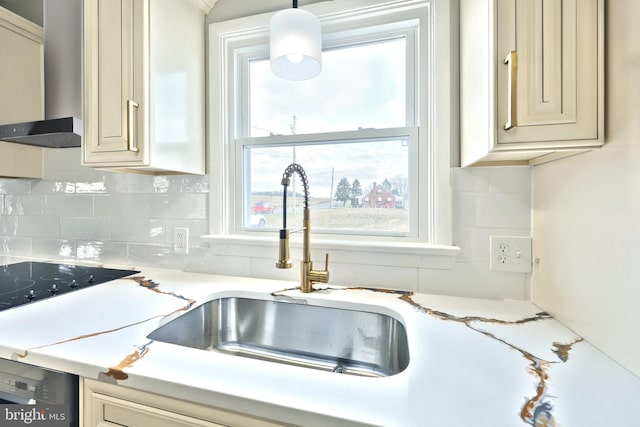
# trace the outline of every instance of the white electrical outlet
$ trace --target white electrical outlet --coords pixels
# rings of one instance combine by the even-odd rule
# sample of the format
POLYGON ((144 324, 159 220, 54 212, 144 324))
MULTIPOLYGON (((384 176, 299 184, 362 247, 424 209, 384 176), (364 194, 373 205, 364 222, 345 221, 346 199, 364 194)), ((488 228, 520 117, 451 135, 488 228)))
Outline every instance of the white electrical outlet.
POLYGON ((179 254, 188 254, 188 242, 189 230, 188 228, 176 227, 173 234, 174 240, 173 238, 174 253, 179 254))
POLYGON ((530 237, 507 236, 490 236, 490 270, 497 271, 501 271, 530 273, 532 265, 532 241, 530 237))

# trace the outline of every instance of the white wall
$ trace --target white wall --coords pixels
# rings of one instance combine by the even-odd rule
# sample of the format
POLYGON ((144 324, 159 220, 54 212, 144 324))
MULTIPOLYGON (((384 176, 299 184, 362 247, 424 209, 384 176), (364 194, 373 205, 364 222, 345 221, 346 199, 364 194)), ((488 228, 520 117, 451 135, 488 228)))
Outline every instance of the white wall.
POLYGON ((602 149, 534 168, 533 222, 534 256, 540 259, 532 275, 534 301, 636 374, 640 376, 640 337, 637 313, 640 306, 640 273, 636 270, 640 262, 640 40, 638 36, 638 18, 640 14, 640 3, 636 0, 608 0, 606 6, 606 144, 602 149))

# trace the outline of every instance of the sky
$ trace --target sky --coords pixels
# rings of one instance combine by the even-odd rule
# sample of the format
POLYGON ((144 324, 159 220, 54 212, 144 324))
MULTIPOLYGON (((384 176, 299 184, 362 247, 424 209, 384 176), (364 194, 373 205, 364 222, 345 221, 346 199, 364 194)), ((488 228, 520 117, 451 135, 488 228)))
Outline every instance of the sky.
MULTIPOLYGON (((392 40, 323 52, 323 69, 318 77, 304 81, 286 81, 274 75, 270 70, 268 60, 252 61, 250 71, 250 136, 288 135, 321 132, 349 131, 361 128, 407 127, 406 100, 405 40, 400 37, 392 40)), ((400 174, 406 178, 408 174, 408 149, 406 141, 393 140, 331 145, 316 145, 296 148, 296 161, 302 165, 309 178, 312 196, 329 197, 333 172, 333 193, 341 178, 346 177, 351 183, 355 178, 360 181, 363 188, 400 174)), ((266 148, 251 148, 252 191, 281 191, 280 178, 287 165, 293 161, 293 147, 266 148)))

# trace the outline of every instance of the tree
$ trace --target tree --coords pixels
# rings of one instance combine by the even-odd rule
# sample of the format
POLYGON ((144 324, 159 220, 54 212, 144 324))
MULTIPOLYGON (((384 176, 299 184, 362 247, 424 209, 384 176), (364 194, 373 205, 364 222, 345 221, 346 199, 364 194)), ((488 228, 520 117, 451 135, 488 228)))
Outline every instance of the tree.
POLYGON ((360 206, 360 203, 358 203, 357 198, 363 195, 363 193, 362 188, 358 179, 355 179, 352 184, 351 189, 351 195, 352 201, 351 203, 352 207, 355 206, 360 206))
POLYGON ((387 179, 385 177, 385 179, 382 184, 383 188, 390 192, 391 192, 392 186, 391 182, 387 179))
POLYGON ((351 189, 352 193, 352 197, 358 197, 363 195, 363 191, 360 183, 358 179, 355 179, 352 184, 352 188, 351 189))
POLYGON ((346 177, 343 177, 337 185, 335 197, 337 201, 342 201, 344 206, 346 203, 346 201, 351 199, 352 188, 348 181, 346 177))
POLYGON ((393 194, 395 194, 404 197, 408 197, 408 180, 406 176, 396 175, 390 179, 391 184, 394 189, 393 194))

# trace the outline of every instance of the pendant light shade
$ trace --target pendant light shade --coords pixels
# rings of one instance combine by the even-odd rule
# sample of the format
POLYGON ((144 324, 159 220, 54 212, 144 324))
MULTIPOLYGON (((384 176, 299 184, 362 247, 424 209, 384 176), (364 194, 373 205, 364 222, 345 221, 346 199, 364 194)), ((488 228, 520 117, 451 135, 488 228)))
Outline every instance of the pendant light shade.
POLYGON ((271 70, 278 76, 288 80, 304 80, 312 78, 319 74, 322 68, 321 61, 322 48, 321 25, 319 19, 311 13, 297 8, 294 1, 294 8, 281 11, 272 17, 270 24, 270 60, 271 70))

